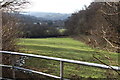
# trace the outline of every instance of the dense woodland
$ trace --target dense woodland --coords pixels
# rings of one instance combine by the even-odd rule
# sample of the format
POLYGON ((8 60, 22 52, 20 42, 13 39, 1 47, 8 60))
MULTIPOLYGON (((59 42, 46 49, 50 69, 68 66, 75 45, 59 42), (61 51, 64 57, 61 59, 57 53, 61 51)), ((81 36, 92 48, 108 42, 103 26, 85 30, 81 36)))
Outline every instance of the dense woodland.
POLYGON ((91 3, 91 5, 87 7, 85 5, 85 9, 83 10, 78 11, 80 12, 73 13, 71 17, 65 22, 65 26, 67 29, 67 34, 72 36, 73 38, 81 40, 94 47, 115 51, 120 52, 119 49, 120 49, 119 45, 120 47, 120 24, 119 19, 120 15, 119 17, 120 6, 120 2, 116 3, 97 3, 93 2, 95 3, 91 3))

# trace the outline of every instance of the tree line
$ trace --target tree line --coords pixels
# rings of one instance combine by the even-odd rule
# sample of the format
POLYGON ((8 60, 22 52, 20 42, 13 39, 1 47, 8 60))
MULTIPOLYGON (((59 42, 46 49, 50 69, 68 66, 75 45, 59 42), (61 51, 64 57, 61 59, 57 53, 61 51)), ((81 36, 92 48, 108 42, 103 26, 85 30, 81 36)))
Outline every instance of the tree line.
MULTIPOLYGON (((30 38, 41 38, 50 37, 54 37, 65 36, 64 31, 65 31, 64 26, 64 20, 53 20, 55 21, 50 20, 46 20, 32 16, 25 15, 21 15, 19 18, 20 20, 20 24, 22 28, 23 37, 30 38)), ((19 15, 15 16, 18 17, 18 16, 19 15)))

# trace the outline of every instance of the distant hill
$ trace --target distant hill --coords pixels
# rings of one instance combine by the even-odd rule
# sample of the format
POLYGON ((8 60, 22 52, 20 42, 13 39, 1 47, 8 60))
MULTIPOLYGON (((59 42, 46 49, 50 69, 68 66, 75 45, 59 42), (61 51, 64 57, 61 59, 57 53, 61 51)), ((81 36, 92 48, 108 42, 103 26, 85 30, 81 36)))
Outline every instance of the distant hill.
POLYGON ((55 13, 43 12, 29 12, 27 13, 22 13, 24 14, 37 17, 40 18, 42 18, 46 20, 64 20, 68 18, 68 17, 72 15, 70 14, 59 13, 55 13))

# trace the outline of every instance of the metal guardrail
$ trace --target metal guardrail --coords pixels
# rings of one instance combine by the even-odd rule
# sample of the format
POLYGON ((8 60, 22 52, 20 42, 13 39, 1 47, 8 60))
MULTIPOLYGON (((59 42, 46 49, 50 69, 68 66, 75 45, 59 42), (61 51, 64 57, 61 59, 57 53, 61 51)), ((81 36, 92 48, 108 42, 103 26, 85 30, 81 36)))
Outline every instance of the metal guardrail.
POLYGON ((119 71, 120 71, 120 67, 116 66, 109 66, 101 64, 93 63, 86 62, 74 60, 71 60, 59 58, 52 57, 37 55, 32 54, 20 53, 16 52, 4 51, 0 51, 0 53, 6 54, 17 55, 31 57, 35 58, 39 58, 51 60, 60 61, 60 77, 48 74, 45 73, 32 70, 23 68, 21 67, 17 67, 13 65, 12 66, 6 65, 0 65, 0 66, 13 68, 14 69, 18 69, 31 72, 43 75, 50 77, 51 77, 63 80, 63 73, 64 69, 63 71, 64 63, 64 62, 68 63, 72 63, 77 64, 88 66, 101 68, 106 69, 113 69, 119 71))
POLYGON ((62 79, 60 77, 48 74, 41 72, 40 72, 33 70, 20 67, 8 65, 2 65, 0 64, 1 67, 5 67, 14 69, 21 70, 29 72, 38 74, 46 76, 51 77, 58 79, 62 79))

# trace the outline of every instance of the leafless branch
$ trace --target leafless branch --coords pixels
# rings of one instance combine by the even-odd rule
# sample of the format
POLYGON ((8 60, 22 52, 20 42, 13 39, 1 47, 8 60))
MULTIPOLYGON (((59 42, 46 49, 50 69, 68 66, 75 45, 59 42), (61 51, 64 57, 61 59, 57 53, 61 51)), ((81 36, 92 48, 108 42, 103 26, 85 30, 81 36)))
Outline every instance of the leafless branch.
POLYGON ((14 11, 12 10, 17 10, 22 9, 28 4, 30 3, 26 0, 3 0, 0 4, 0 6, 1 4, 0 9, 9 10, 14 11))
POLYGON ((112 13, 106 13, 105 11, 101 10, 102 13, 109 16, 112 16, 120 14, 120 12, 112 13))
POLYGON ((94 55, 96 54, 93 54, 93 58, 94 58, 103 64, 110 67, 111 69, 118 73, 119 76, 120 74, 117 70, 114 69, 109 65, 102 61, 98 58, 94 55))

